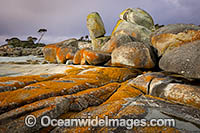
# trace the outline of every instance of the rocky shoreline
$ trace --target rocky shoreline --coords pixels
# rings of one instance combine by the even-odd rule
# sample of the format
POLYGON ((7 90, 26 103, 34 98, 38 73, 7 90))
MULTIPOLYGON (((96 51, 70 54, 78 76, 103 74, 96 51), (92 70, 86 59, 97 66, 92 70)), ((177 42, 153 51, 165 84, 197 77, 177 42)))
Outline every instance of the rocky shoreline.
POLYGON ((31 55, 38 56, 43 56, 42 48, 44 47, 29 48, 17 47, 11 47, 8 45, 4 45, 6 46, 1 46, 0 49, 0 56, 8 57, 12 57, 25 56, 31 55))
MULTIPOLYGON (((43 51, 44 59, 51 63, 58 63, 51 66, 48 64, 29 68, 30 73, 22 72, 24 76, 5 77, 0 77, 0 132, 62 132, 147 132, 200 132, 200 63, 200 27, 192 24, 172 24, 160 27, 155 25, 151 16, 145 10, 128 8, 119 15, 119 20, 110 36, 104 36, 106 32, 103 22, 99 14, 95 11, 87 16, 87 25, 90 35, 91 41, 83 41, 72 38, 61 42, 44 46, 42 50, 43 51), (43 127, 40 122, 42 116, 48 116, 53 119, 95 118, 103 118, 107 116, 114 119, 147 119, 147 126, 137 126, 127 129, 127 125, 115 127, 97 126, 75 127, 53 126, 43 127), (175 120, 175 126, 166 125, 158 126, 148 126, 152 118, 167 118, 175 120), (35 115, 36 125, 30 128, 24 122, 27 115, 35 115), (47 73, 43 73, 47 67, 50 67, 47 73)), ((8 65, 7 70, 22 70, 27 68, 15 69, 8 65)))

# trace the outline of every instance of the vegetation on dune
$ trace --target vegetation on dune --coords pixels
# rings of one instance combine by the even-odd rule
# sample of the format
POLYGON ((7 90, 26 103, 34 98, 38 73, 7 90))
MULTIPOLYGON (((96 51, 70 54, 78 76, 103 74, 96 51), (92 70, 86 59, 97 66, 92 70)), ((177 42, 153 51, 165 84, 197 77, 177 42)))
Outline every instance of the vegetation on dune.
POLYGON ((47 29, 40 29, 39 28, 38 33, 41 34, 40 38, 38 39, 35 37, 29 36, 28 35, 27 40, 20 40, 19 38, 15 37, 8 39, 4 40, 8 43, 6 44, 13 46, 11 47, 16 47, 31 48, 42 47, 46 45, 44 43, 40 43, 41 40, 44 35, 47 31, 47 29), (36 44, 37 39, 38 41, 36 44))

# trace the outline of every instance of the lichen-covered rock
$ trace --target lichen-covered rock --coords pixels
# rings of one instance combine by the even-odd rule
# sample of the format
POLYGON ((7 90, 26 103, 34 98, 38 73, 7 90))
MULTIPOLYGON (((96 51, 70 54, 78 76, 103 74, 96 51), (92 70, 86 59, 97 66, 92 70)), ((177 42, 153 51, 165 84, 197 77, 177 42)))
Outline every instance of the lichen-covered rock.
POLYGON ((43 53, 45 60, 46 60, 52 63, 57 63, 56 54, 57 48, 58 50, 58 45, 56 44, 50 44, 46 46, 43 48, 43 53))
POLYGON ((61 46, 63 47, 60 47, 57 49, 56 56, 57 63, 61 63, 64 64, 67 60, 68 59, 73 59, 73 56, 78 49, 77 47, 61 46))
POLYGON ((105 32, 106 33, 103 22, 100 16, 97 12, 92 12, 94 13, 90 13, 87 17, 87 27, 89 31, 90 35, 91 40, 92 39, 104 36, 105 32))
POLYGON ((96 65, 103 64, 110 60, 111 59, 111 55, 108 53, 99 51, 85 50, 84 50, 83 54, 83 58, 91 65, 96 65))
POLYGON ((189 24, 172 24, 165 26, 155 31, 151 36, 151 40, 152 46, 156 48, 159 56, 161 56, 165 53, 166 53, 174 48, 179 47, 189 42, 194 42, 192 41, 200 40, 200 27, 195 25, 189 24))
POLYGON ((120 31, 116 31, 112 36, 110 40, 104 44, 104 45, 101 49, 101 51, 110 52, 110 53, 116 48, 129 42, 131 42, 135 41, 135 38, 129 35, 129 34, 122 30, 118 30, 120 31))
POLYGON ((155 65, 153 57, 153 52, 144 44, 140 42, 131 42, 117 48, 113 51, 111 57, 112 55, 112 60, 111 60, 113 65, 125 65, 130 66, 134 68, 153 68, 155 65))
POLYGON ((100 50, 104 45, 104 44, 110 40, 110 36, 104 36, 106 37, 101 37, 93 39, 92 38, 93 50, 100 50))
POLYGON ((153 30, 155 29, 153 20, 151 16, 145 11, 139 8, 129 8, 125 10, 120 14, 120 19, 124 20, 128 22, 134 23, 145 27, 149 29, 149 30, 153 30))
POLYGON ((133 79, 129 81, 129 84, 134 87, 137 88, 145 94, 149 94, 149 87, 151 82, 154 78, 158 78, 165 77, 165 75, 159 72, 160 73, 152 72, 154 73, 148 72, 150 73, 147 73, 140 75, 133 79))
POLYGON ((65 61, 66 51, 67 50, 66 48, 65 50, 66 46, 73 47, 77 48, 78 47, 77 40, 73 38, 71 39, 69 39, 58 43, 46 45, 47 46, 43 47, 43 52, 45 60, 46 60, 52 63, 62 62, 64 59, 65 61), (65 48, 63 49, 61 48, 60 47, 64 47, 65 46, 65 48), (62 51, 60 52, 62 53, 58 52, 58 49, 59 51, 62 51), (61 55, 64 54, 65 54, 65 55, 61 55), (75 45, 74 43, 75 41, 75 45), (59 50, 59 49, 59 48, 61 49, 59 50))
POLYGON ((163 55, 159 62, 159 67, 164 70, 170 72, 172 72, 180 74, 186 77, 187 78, 194 78, 199 79, 200 77, 200 56, 200 39, 199 41, 195 41, 190 43, 184 44, 183 46, 176 48, 173 49, 169 51, 163 55))
POLYGON ((151 84, 150 89, 150 95, 160 97, 168 100, 171 101, 186 105, 191 106, 198 108, 200 108, 200 88, 199 86, 189 85, 177 83, 167 83, 165 78, 164 80, 163 78, 163 82, 160 78, 159 80, 154 79, 151 84))
POLYGON ((89 41, 78 41, 78 48, 81 49, 85 48, 92 49, 93 49, 93 44, 89 41))
POLYGON ((51 118, 55 118, 62 114, 67 112, 68 111, 80 111, 88 107, 89 106, 99 105, 100 104, 112 95, 116 89, 120 86, 118 83, 112 83, 107 85, 100 88, 97 88, 86 90, 70 96, 69 95, 54 97, 28 104, 18 108, 18 109, 11 110, 10 112, 6 113, 0 115, 0 131, 3 132, 9 132, 17 130, 17 131, 26 132, 24 131, 28 132, 38 131, 42 126, 40 120, 42 116, 48 116, 51 118), (21 119, 25 119, 25 116, 20 116, 20 114, 29 114, 29 112, 36 117, 36 121, 37 121, 36 125, 32 128, 27 127, 21 119), (14 122, 12 119, 15 118, 14 122), (15 125, 17 126, 12 126, 15 125))
POLYGON ((18 88, 22 88, 30 84, 36 83, 39 82, 51 80, 65 76, 64 74, 43 74, 39 75, 29 76, 25 76, 9 77, 0 77, 0 92, 10 91, 20 89, 18 88))
POLYGON ((79 64, 86 65, 85 60, 83 57, 83 53, 85 49, 85 48, 82 49, 77 51, 74 56, 73 61, 74 64, 79 64))
POLYGON ((44 55, 45 59, 46 60, 52 63, 59 63, 66 64, 64 63, 68 60, 73 60, 74 57, 76 52, 80 49, 89 48, 87 49, 92 49, 93 47, 93 45, 88 41, 83 41, 72 38, 58 43, 52 44, 50 44, 44 47, 43 50, 44 55))
MULTIPOLYGON (((19 106, 26 105, 24 104, 35 102, 35 101, 47 98, 54 96, 64 95, 71 94, 84 90, 91 88, 96 88, 102 86, 111 82, 122 82, 126 80, 131 78, 136 77, 139 72, 139 71, 134 70, 126 68, 100 67, 96 67, 92 68, 88 67, 85 67, 85 69, 77 69, 81 70, 75 75, 70 75, 71 68, 72 70, 74 68, 70 67, 70 71, 68 71, 68 75, 65 76, 59 79, 55 79, 53 80, 40 82, 28 85, 23 88, 19 89, 13 91, 0 93, 0 109, 1 113, 8 111, 19 106)), ((78 70, 76 69, 73 71, 77 71, 78 70)))
POLYGON ((134 79, 129 81, 129 84, 134 87, 138 88, 140 90, 145 94, 146 94, 162 98, 167 100, 170 101, 182 104, 189 106, 194 106, 192 107, 200 108, 200 86, 196 85, 184 84, 184 81, 179 79, 179 81, 176 77, 170 76, 168 76, 164 74, 159 72, 160 73, 145 73, 147 74, 140 75, 134 79))
POLYGON ((124 20, 119 20, 112 33, 113 36, 114 34, 114 33, 121 30, 125 32, 130 36, 134 37, 137 41, 140 41, 148 44, 149 46, 150 42, 150 36, 152 32, 150 30, 143 26, 137 24, 131 23, 128 22, 124 20))

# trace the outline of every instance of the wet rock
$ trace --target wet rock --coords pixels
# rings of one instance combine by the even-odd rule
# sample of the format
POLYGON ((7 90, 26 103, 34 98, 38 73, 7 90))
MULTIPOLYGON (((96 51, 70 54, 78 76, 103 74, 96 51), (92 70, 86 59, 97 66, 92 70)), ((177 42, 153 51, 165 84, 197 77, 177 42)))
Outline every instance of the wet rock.
POLYGON ((156 48, 159 56, 161 56, 165 53, 166 53, 171 50, 177 47, 180 47, 185 44, 189 42, 194 42, 192 41, 200 40, 200 27, 195 25, 189 24, 172 24, 165 26, 155 31, 151 36, 151 40, 152 46, 156 48))
POLYGON ((90 13, 87 17, 87 27, 89 31, 90 35, 91 40, 92 39, 104 36, 105 32, 106 33, 103 22, 100 16, 97 12, 92 12, 94 13, 90 13))
POLYGON ((180 74, 187 78, 192 78, 199 79, 200 77, 200 57, 199 59, 200 53, 199 54, 200 48, 200 41, 193 41, 195 42, 188 43, 183 45, 183 46, 175 48, 169 51, 163 55, 159 62, 159 67, 164 70, 168 72, 172 72, 180 74))
POLYGON ((109 53, 97 51, 88 50, 84 50, 83 54, 83 58, 91 65, 97 65, 106 63, 107 61, 111 59, 111 55, 109 53))
POLYGON ((115 65, 125 65, 130 66, 134 68, 153 68, 155 65, 154 60, 153 58, 151 49, 150 49, 144 44, 140 42, 130 42, 115 49, 112 53, 112 64, 115 65))
POLYGON ((149 30, 153 30, 155 29, 153 20, 151 16, 145 11, 139 8, 129 8, 125 10, 120 14, 120 19, 124 20, 128 22, 140 25, 145 27, 149 29, 149 30))

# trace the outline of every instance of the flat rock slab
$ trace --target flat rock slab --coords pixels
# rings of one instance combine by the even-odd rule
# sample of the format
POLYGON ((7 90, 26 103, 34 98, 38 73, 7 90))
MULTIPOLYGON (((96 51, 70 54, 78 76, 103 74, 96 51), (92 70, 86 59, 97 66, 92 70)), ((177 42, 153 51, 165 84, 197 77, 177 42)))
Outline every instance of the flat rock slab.
POLYGON ((15 76, 32 75, 38 75, 44 73, 52 74, 55 73, 64 73, 66 69, 66 67, 67 65, 62 64, 64 65, 53 64, 33 65, 25 65, 9 64, 0 64, 0 77, 9 76, 15 76))

